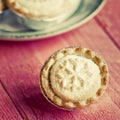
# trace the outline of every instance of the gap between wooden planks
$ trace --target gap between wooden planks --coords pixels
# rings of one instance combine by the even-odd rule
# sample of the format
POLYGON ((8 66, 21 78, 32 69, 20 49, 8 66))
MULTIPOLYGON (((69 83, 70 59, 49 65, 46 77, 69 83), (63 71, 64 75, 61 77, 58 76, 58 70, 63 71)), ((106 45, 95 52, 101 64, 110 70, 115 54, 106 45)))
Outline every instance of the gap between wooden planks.
POLYGON ((119 8, 120 2, 120 0, 112 1, 114 0, 107 0, 107 2, 104 8, 104 10, 102 10, 99 14, 98 16, 97 14, 96 20, 98 23, 103 29, 113 42, 116 46, 117 47, 120 49, 120 32, 119 34, 120 30, 120 8, 119 10, 120 6, 119 8))
MULTIPOLYGON (((119 111, 120 103, 120 90, 119 79, 120 57, 119 50, 117 44, 119 43, 117 37, 113 31, 118 31, 115 29, 109 29, 111 30, 106 29, 100 20, 100 16, 97 16, 97 21, 93 20, 81 27, 73 31, 66 34, 55 37, 42 41, 32 42, 23 44, 23 43, 18 44, 14 43, 8 44, 6 43, 0 44, 0 54, 1 58, 0 63, 2 64, 0 70, 1 75, 1 80, 8 92, 11 97, 8 101, 11 99, 19 110, 24 118, 28 117, 28 118, 33 120, 40 119, 44 119, 46 120, 50 118, 59 120, 63 118, 63 120, 69 119, 71 120, 76 119, 86 119, 88 118, 92 120, 97 118, 110 119, 108 118, 120 119, 118 115, 120 114, 120 109, 119 111), (96 51, 102 54, 108 63, 110 70, 110 83, 109 87, 106 92, 107 95, 103 96, 96 104, 84 109, 72 112, 62 111, 55 108, 48 104, 42 96, 39 87, 38 82, 40 69, 43 64, 50 54, 59 49, 63 47, 70 46, 74 45, 80 45, 84 47, 87 47, 96 51), (100 24, 97 23, 100 22, 100 24), (98 108, 95 107, 98 106, 98 108)), ((12 113, 8 112, 4 118, 8 118, 12 113)), ((0 102, 3 103, 6 98, 2 97, 0 102)), ((10 111, 11 108, 5 107, 10 111)), ((1 108, 4 107, 3 104, 1 104, 1 108)), ((0 115, 3 115, 2 110, 0 115)))

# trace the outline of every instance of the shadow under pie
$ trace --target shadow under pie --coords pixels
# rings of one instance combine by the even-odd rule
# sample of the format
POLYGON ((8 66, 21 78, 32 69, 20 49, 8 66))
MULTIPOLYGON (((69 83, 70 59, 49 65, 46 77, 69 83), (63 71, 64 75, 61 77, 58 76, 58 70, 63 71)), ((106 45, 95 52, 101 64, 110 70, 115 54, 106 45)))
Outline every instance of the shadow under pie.
POLYGON ((43 67, 41 71, 40 82, 41 89, 43 94, 47 100, 55 106, 59 108, 70 110, 76 109, 78 108, 82 108, 89 105, 93 103, 101 96, 102 96, 105 91, 107 87, 108 81, 108 69, 107 65, 105 61, 100 55, 93 51, 86 48, 76 47, 68 47, 60 50, 59 50, 52 55, 50 57, 47 61, 43 67))

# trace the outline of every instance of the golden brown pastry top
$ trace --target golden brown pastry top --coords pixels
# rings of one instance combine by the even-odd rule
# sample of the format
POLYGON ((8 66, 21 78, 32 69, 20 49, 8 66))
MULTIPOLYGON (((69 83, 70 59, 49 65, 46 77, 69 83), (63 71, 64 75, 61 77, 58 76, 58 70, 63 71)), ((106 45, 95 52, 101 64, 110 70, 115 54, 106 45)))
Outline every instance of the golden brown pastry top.
POLYGON ((106 64, 104 60, 99 55, 92 51, 85 48, 75 47, 71 47, 69 48, 65 48, 59 51, 52 55, 43 68, 41 72, 41 86, 43 93, 51 102, 57 106, 64 108, 70 108, 70 109, 82 107, 90 104, 97 100, 99 96, 101 96, 105 90, 107 86, 108 80, 108 69, 106 64))
POLYGON ((71 11, 71 12, 75 11, 77 7, 78 7, 81 0, 73 0, 75 1, 71 0, 7 0, 7 2, 10 8, 11 8, 16 12, 21 15, 25 16, 29 18, 38 19, 44 18, 44 19, 59 17, 57 16, 62 16, 62 15, 67 13, 71 11))

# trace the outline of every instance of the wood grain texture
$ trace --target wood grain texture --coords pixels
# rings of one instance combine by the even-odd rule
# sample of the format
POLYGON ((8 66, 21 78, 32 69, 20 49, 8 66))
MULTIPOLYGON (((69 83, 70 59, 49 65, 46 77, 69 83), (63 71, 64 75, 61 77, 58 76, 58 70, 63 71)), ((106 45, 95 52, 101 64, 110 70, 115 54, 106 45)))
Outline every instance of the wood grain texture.
POLYGON ((120 16, 119 18, 120 14, 120 6, 119 8, 120 4, 120 0, 112 1, 114 0, 107 0, 107 4, 105 6, 104 10, 102 10, 98 16, 97 15, 96 20, 101 27, 102 25, 102 27, 106 34, 108 34, 110 38, 119 49, 120 49, 120 32, 119 34, 120 28, 120 16))
POLYGON ((0 54, 1 58, 0 63, 0 77, 5 87, 9 93, 13 100, 16 105, 16 107, 20 112, 23 117, 32 120, 57 120, 68 120, 66 119, 73 120, 88 120, 88 117, 90 120, 107 119, 120 119, 120 109, 119 111, 120 103, 120 96, 119 73, 115 72, 119 70, 120 64, 119 60, 120 56, 119 51, 114 44, 104 32, 94 19, 84 26, 81 27, 73 31, 63 35, 40 41, 24 43, 9 43, 1 42, 0 47, 0 54), (110 83, 108 88, 105 94, 94 104, 84 109, 68 112, 70 111, 66 111, 60 110, 49 104, 42 95, 40 91, 39 84, 39 76, 41 67, 51 54, 57 50, 64 47, 71 46, 78 46, 78 45, 92 49, 100 53, 104 57, 108 64, 110 69, 110 83), (97 31, 95 35, 93 31, 97 31))
POLYGON ((19 119, 17 120, 22 120, 22 118, 18 111, 16 109, 14 104, 6 92, 3 88, 2 84, 1 83, 1 79, 0 82, 0 120, 7 120, 8 119, 15 120, 19 119))
POLYGON ((15 47, 17 46, 10 44, 12 45, 2 45, 1 48, 3 51, 2 56, 0 53, 1 59, 1 60, 3 63, 0 68, 0 76, 4 83, 9 93, 12 97, 13 100, 16 105, 17 108, 20 112, 23 118, 27 118, 27 116, 32 119, 35 120, 36 118, 35 114, 33 114, 34 112, 28 103, 26 99, 27 96, 24 96, 24 91, 27 87, 27 89, 29 88, 29 84, 33 85, 33 84, 29 82, 29 81, 30 78, 32 82, 32 78, 31 76, 33 71, 31 71, 30 63, 28 62, 32 57, 30 58, 28 54, 28 51, 22 48, 22 46, 20 47, 15 47), (29 83, 28 86, 26 86, 25 85, 25 89, 23 85, 24 81, 28 81, 29 83), (7 49, 10 49, 10 51, 7 51, 7 49))
MULTIPOLYGON (((109 9, 112 13, 111 5, 112 1, 110 0, 106 6, 97 17, 81 27, 77 28, 77 29, 62 35, 38 41, 24 42, 18 42, 20 43, 12 42, 0 42, 0 83, 1 81, 0 88, 0 120, 22 120, 20 119, 27 120, 120 120, 120 60, 119 39, 114 32, 119 30, 118 26, 114 29, 106 29, 105 22, 101 23, 103 15, 105 17, 106 10, 109 9), (57 50, 69 46, 79 46, 86 47, 95 51, 102 55, 108 64, 109 68, 110 76, 110 81, 107 89, 104 95, 95 103, 86 108, 73 111, 67 111, 61 110, 53 106, 45 99, 41 93, 39 85, 39 79, 40 71, 45 62, 51 54, 57 50), (6 116, 3 118, 4 114, 6 116)), ((111 19, 115 16, 109 17, 108 18, 112 23, 114 27, 119 24, 117 22, 113 23, 111 19)))

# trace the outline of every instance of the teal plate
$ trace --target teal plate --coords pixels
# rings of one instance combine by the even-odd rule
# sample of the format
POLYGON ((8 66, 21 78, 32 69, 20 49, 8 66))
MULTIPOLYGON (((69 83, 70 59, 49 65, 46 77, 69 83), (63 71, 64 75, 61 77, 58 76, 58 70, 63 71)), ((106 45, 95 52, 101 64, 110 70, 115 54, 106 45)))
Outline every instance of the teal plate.
POLYGON ((94 17, 103 7, 106 1, 107 0, 81 0, 81 2, 78 8, 74 14, 66 20, 63 22, 55 24, 54 27, 49 28, 37 31, 31 30, 28 29, 23 26, 19 25, 15 19, 14 20, 14 16, 10 10, 5 11, 4 13, 0 15, 0 40, 15 41, 24 41, 37 40, 54 36, 67 32, 76 28, 80 26, 88 21, 94 17))

